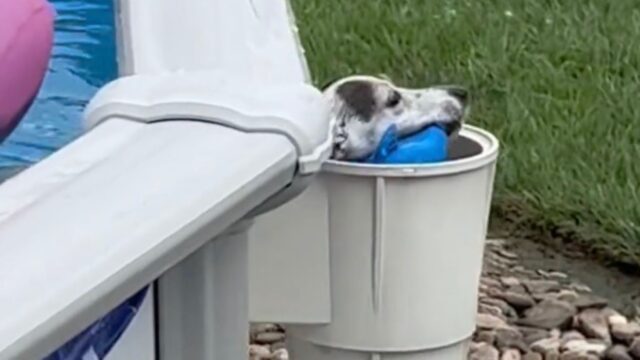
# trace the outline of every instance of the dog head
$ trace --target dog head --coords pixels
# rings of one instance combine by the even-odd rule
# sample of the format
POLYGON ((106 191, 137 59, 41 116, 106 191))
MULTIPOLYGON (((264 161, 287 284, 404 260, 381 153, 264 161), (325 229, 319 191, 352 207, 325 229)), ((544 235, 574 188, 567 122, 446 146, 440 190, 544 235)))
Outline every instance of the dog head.
POLYGON ((331 105, 331 114, 334 125, 334 147, 332 158, 339 160, 355 160, 364 158, 375 151, 383 135, 390 125, 396 124, 399 136, 411 134, 435 124, 439 125, 451 136, 455 136, 461 127, 466 110, 468 93, 463 88, 450 86, 431 87, 420 89, 413 89, 398 87, 388 80, 376 77, 359 75, 344 78, 332 83, 324 89, 324 94, 331 105))

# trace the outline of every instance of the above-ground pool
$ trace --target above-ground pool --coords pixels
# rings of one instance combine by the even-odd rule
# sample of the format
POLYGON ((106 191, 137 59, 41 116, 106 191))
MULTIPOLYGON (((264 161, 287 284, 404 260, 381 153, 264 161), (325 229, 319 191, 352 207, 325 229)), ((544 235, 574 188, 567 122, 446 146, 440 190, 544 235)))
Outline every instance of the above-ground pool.
POLYGON ((40 160, 66 144, 79 135, 81 130, 81 117, 84 106, 101 86, 117 75, 113 21, 113 6, 111 0, 51 0, 57 12, 55 35, 55 44, 49 69, 42 88, 35 102, 18 127, 0 146, 0 170, 28 166, 40 160))
MULTIPOLYGON (((0 146, 0 182, 18 170, 27 167, 43 159, 80 135, 82 115, 85 106, 99 88, 117 76, 116 51, 113 21, 113 0, 50 0, 56 9, 55 40, 52 57, 44 83, 34 103, 13 133, 0 146)), ((144 288, 106 316, 98 321, 50 355, 45 360, 76 360, 90 358, 102 359, 104 354, 108 353, 135 313, 146 293, 144 288)), ((79 263, 87 260, 78 258, 79 263)))

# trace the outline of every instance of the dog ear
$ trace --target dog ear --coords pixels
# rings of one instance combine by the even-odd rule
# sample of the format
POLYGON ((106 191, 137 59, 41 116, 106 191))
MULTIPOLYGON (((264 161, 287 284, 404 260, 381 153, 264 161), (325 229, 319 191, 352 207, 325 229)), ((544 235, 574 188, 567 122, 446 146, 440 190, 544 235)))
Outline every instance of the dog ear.
POLYGON ((366 122, 371 120, 376 110, 376 104, 373 86, 370 82, 358 80, 343 83, 338 86, 336 90, 336 95, 339 96, 345 105, 345 110, 357 116, 361 121, 366 122))

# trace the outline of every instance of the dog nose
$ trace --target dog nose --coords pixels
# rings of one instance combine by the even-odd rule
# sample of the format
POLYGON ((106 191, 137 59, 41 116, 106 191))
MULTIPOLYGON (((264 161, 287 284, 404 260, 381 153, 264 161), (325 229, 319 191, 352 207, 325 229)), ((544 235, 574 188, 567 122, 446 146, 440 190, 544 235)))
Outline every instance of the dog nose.
POLYGON ((449 87, 446 89, 448 94, 454 97, 458 100, 464 105, 466 105, 468 101, 469 93, 465 88, 459 87, 455 86, 457 87, 449 87))

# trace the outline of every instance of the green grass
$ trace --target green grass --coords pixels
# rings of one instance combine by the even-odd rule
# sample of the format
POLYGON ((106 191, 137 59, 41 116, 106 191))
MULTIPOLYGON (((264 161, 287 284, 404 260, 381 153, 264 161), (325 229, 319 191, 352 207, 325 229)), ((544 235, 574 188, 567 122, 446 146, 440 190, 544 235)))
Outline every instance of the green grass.
POLYGON ((571 233, 591 249, 623 261, 640 264, 640 2, 634 0, 294 0, 293 4, 312 72, 317 85, 353 73, 385 74, 404 86, 423 86, 429 84, 455 83, 469 86, 473 97, 471 123, 488 129, 500 138, 502 149, 497 178, 495 203, 500 214, 512 214, 512 209, 518 209, 518 219, 556 233, 571 233))

